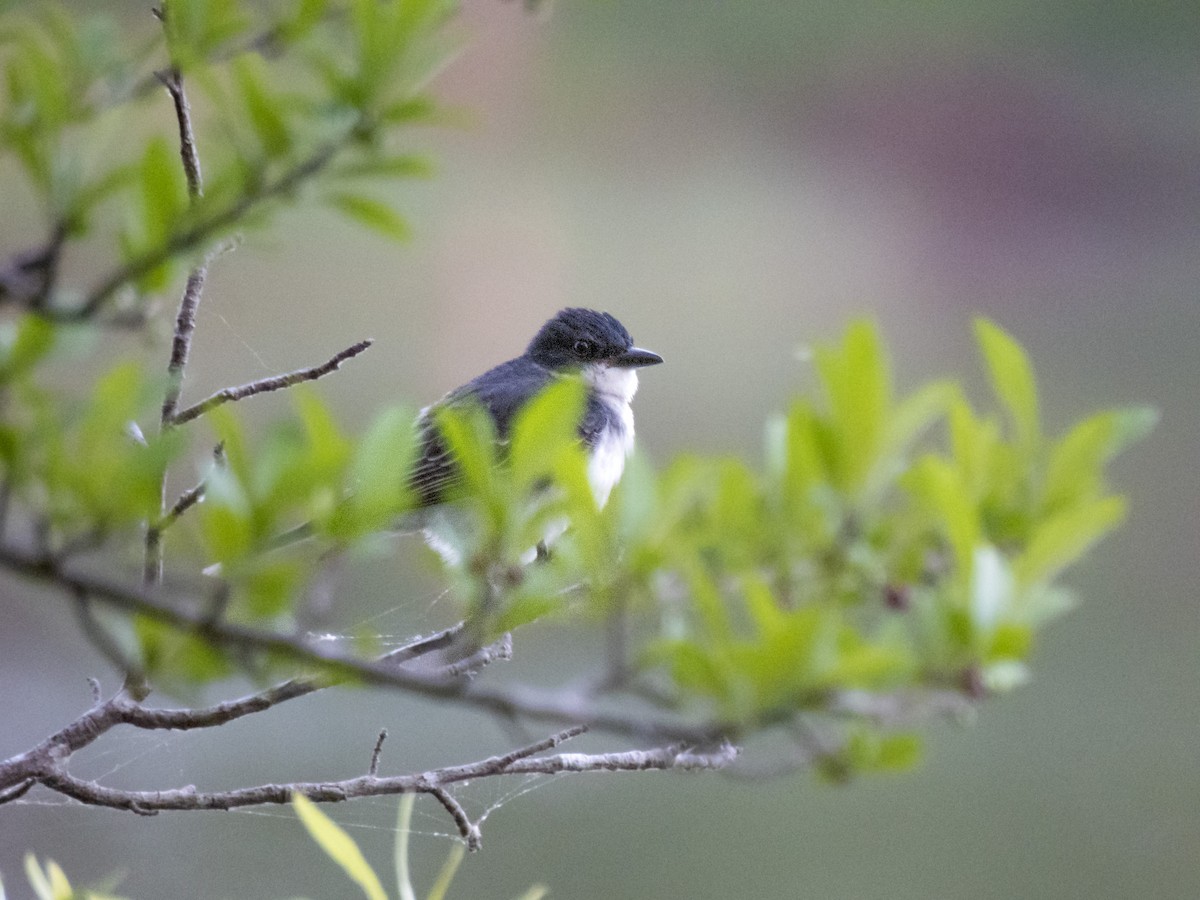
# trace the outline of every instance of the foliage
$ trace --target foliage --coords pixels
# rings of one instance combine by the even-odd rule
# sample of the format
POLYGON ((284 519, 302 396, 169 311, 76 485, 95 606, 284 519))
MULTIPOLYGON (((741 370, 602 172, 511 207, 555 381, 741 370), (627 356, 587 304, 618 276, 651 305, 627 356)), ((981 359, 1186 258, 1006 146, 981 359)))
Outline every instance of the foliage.
MULTIPOLYGON (((96 890, 88 888, 78 889, 73 888, 60 866, 52 860, 47 860, 43 866, 31 852, 25 855, 25 872, 30 888, 37 900, 122 900, 106 889, 96 890)), ((0 900, 4 900, 6 894, 0 881, 0 900)))
MULTIPOLYGON (((382 885, 382 880, 366 861, 361 851, 350 836, 301 793, 293 797, 293 805, 299 818, 311 837, 332 860, 342 867, 369 900, 383 900, 388 896, 382 885)), ((394 857, 395 875, 398 886, 397 897, 401 900, 416 900, 417 894, 412 884, 408 861, 408 846, 411 833, 411 817, 416 797, 408 793, 400 799, 394 857)), ((427 895, 427 900, 443 900, 465 854, 465 846, 455 843, 427 895)), ((539 900, 546 892, 546 888, 534 885, 516 900, 539 900)))
POLYGON ((270 225, 279 209, 303 196, 306 183, 316 187, 316 198, 366 227, 393 238, 406 236, 409 227, 396 211, 363 192, 363 184, 428 175, 429 163, 400 145, 400 136, 437 115, 424 85, 449 48, 445 27, 454 5, 446 0, 301 0, 242 6, 229 0, 171 0, 161 9, 165 27, 140 35, 133 52, 116 24, 101 15, 77 19, 53 5, 31 15, 9 14, 0 28, 0 63, 5 89, 0 112, 0 155, 15 160, 41 210, 54 254, 100 226, 117 263, 83 292, 83 304, 65 308, 51 303, 51 284, 37 290, 37 304, 54 306, 60 315, 92 315, 119 297, 138 307, 145 294, 165 290, 194 256, 203 255, 220 237, 270 225), (206 144, 202 192, 192 197, 171 142, 176 139, 169 120, 147 117, 150 99, 157 101, 160 82, 179 77, 199 90, 194 99, 206 132, 220 138, 206 144), (147 133, 143 141, 115 138, 129 131, 147 133), (113 211, 124 222, 116 229, 109 223, 113 211), (149 69, 167 56, 167 68, 149 69))
MULTIPOLYGON (((87 634, 134 683, 189 688, 245 671, 260 679, 296 673, 298 660, 333 681, 378 671, 335 665, 294 638, 296 611, 336 555, 417 519, 406 477, 421 437, 412 407, 383 410, 361 435, 348 434, 317 390, 294 389, 292 413, 264 430, 249 428, 233 400, 172 419, 187 355, 174 352, 165 377, 118 359, 83 393, 62 384, 60 357, 78 329, 146 323, 157 296, 187 283, 174 341, 185 348, 207 258, 231 235, 275 224, 278 210, 308 196, 391 238, 407 234, 406 220, 363 189, 429 171, 409 145, 412 125, 438 119, 425 82, 449 50, 447 0, 303 0, 242 6, 232 0, 172 0, 163 8, 161 35, 129 40, 104 20, 53 11, 7 16, 0 25, 0 157, 11 161, 44 214, 45 241, 0 268, 0 301, 18 309, 0 331, 0 565, 54 582, 82 609, 87 634), (145 549, 147 578, 124 590, 63 575, 80 556, 100 557, 110 570, 145 549), (87 234, 113 262, 91 284, 61 285, 60 261, 87 234), (205 460, 206 474, 187 502, 163 503, 167 467, 205 460), (175 124, 147 107, 162 86, 175 104, 175 124), (204 142, 193 137, 183 85, 193 93, 204 142), (155 550, 163 550, 176 580, 155 578, 155 550), (103 623, 87 615, 91 603, 110 605, 103 623), (176 595, 170 584, 205 585, 176 595), (33 542, 32 558, 13 535, 33 542)), ((1156 419, 1146 408, 1104 410, 1055 435, 1041 423, 1038 383, 1024 351, 999 325, 980 319, 975 334, 993 397, 981 408, 954 379, 898 393, 882 337, 870 320, 859 320, 813 354, 818 389, 768 421, 762 465, 731 458, 679 457, 660 471, 636 456, 607 505, 596 502, 576 433, 584 387, 563 377, 523 409, 503 442, 483 410, 444 406, 433 417, 462 477, 455 510, 470 526, 449 531, 441 571, 460 605, 474 649, 547 617, 626 635, 610 649, 608 685, 636 695, 647 719, 624 733, 690 738, 663 751, 673 765, 696 745, 749 738, 777 725, 820 734, 807 761, 829 778, 910 766, 920 753, 912 721, 877 703, 949 696, 971 701, 1025 682, 1037 633, 1074 603, 1060 576, 1124 518, 1125 501, 1107 487, 1107 466, 1156 419), (550 555, 530 564, 531 550, 566 524, 550 555)), ((351 841, 300 798, 296 808, 316 841, 373 897, 383 891, 351 841)), ((398 670, 391 683, 466 702, 472 691, 398 670)), ((60 870, 30 863, 30 879, 52 896, 71 895, 60 870)), ((540 714, 561 724, 591 725, 568 704, 540 714)), ((17 797, 38 779, 22 776, 0 790, 0 803, 17 797)), ((317 680, 296 678, 290 696, 318 688, 317 680)), ((519 715, 512 694, 490 708, 519 715)))
MULTIPOLYGON (((631 666, 675 706, 715 717, 737 733, 828 706, 833 693, 941 687, 1000 691, 1024 681, 1037 630, 1072 605, 1058 576, 1122 519, 1125 502, 1106 488, 1104 468, 1117 452, 1149 430, 1155 416, 1145 409, 1110 410, 1085 419, 1056 439, 1041 432, 1034 376, 1022 349, 996 325, 980 320, 977 333, 998 411, 979 412, 954 382, 937 382, 898 398, 880 337, 870 322, 854 322, 841 340, 815 350, 820 398, 800 398, 768 424, 765 466, 759 471, 740 459, 683 457, 659 473, 637 460, 607 506, 599 508, 588 486, 585 459, 572 435, 582 388, 570 379, 557 384, 523 410, 506 445, 497 444, 489 419, 477 410, 445 409, 438 421, 464 474, 463 511, 474 520, 445 571, 485 641, 550 613, 596 620, 626 609, 647 625, 631 666), (558 519, 572 523, 547 562, 526 566, 521 558, 558 519)), ((416 440, 411 410, 386 410, 359 436, 347 435, 316 392, 295 392, 295 413, 252 442, 230 406, 210 415, 226 461, 208 476, 206 499, 176 538, 192 558, 220 563, 229 590, 226 614, 237 622, 283 624, 328 551, 369 539, 412 508, 404 477, 416 440), (274 549, 280 535, 311 522, 309 543, 274 549)), ((154 407, 153 380, 120 363, 81 405, 40 383, 55 327, 28 317, 4 341, 0 370, 5 398, 1 460, 12 497, 44 520, 49 542, 61 548, 85 539, 134 540, 153 503, 160 468, 197 437, 178 428, 144 445, 129 439, 126 423, 154 407)), ((233 651, 143 620, 136 631, 141 664, 149 676, 183 683, 224 677, 238 665, 233 651)), ((848 754, 856 768, 890 767, 912 759, 910 735, 877 744, 863 737, 848 754)))

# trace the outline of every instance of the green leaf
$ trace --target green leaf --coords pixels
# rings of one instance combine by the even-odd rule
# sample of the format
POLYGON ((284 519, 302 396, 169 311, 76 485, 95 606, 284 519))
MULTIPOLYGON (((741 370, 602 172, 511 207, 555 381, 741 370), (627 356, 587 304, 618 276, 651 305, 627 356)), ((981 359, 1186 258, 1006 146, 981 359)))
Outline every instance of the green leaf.
POLYGON ((663 640, 650 644, 643 652, 642 662, 647 665, 661 665, 667 669, 676 685, 685 692, 719 701, 728 704, 733 696, 730 682, 731 674, 728 661, 720 658, 713 652, 692 641, 684 640, 663 640))
POLYGON ((74 893, 61 868, 51 860, 47 861, 44 871, 32 852, 27 852, 24 858, 24 866, 27 879, 38 900, 72 900, 74 893))
POLYGON ((444 900, 451 883, 466 853, 466 847, 461 842, 456 842, 452 846, 427 896, 427 900, 444 900))
POLYGON ((541 391, 519 411, 512 426, 509 458, 515 480, 524 489, 531 488, 550 477, 564 448, 576 448, 579 443, 577 430, 584 404, 584 388, 581 379, 564 377, 556 380, 541 391))
POLYGON ((293 142, 285 119, 279 111, 281 101, 278 96, 271 96, 265 83, 263 62, 260 56, 245 53, 233 62, 233 72, 252 126, 265 153, 268 158, 281 157, 291 149, 293 142))
POLYGON ((14 329, 12 323, 6 323, 0 331, 0 384, 7 383, 24 375, 53 348, 58 332, 56 325, 40 316, 30 314, 22 317, 14 329))
POLYGON ((387 526, 392 520, 412 504, 406 476, 411 469, 418 446, 413 413, 404 407, 384 411, 376 418, 355 449, 350 471, 350 501, 342 507, 350 518, 343 516, 341 525, 353 531, 342 536, 371 532, 387 526))
POLYGON ((945 461, 936 457, 929 456, 922 458, 905 479, 905 484, 935 516, 935 523, 949 540, 960 572, 969 572, 973 563, 975 550, 981 539, 982 529, 978 510, 955 468, 945 461))
POLYGON ((143 231, 149 245, 161 242, 171 233, 188 204, 186 186, 177 155, 173 153, 165 139, 157 135, 147 143, 140 170, 143 205, 143 231))
POLYGON ((433 164, 427 157, 411 154, 371 157, 342 165, 335 171, 338 178, 413 178, 424 179, 432 177, 435 170, 433 164))
MULTIPOLYGON (((939 419, 947 415, 959 393, 958 386, 954 382, 942 380, 925 385, 912 393, 896 406, 890 417, 885 437, 886 452, 897 457, 905 453, 911 445, 939 419)), ((880 476, 885 477, 891 474, 885 470, 880 476)), ((897 458, 896 463, 903 462, 897 458)))
POLYGON ((409 846, 411 835, 411 820, 416 798, 415 794, 410 793, 401 795, 398 807, 397 825, 394 849, 394 866, 398 886, 399 900, 416 900, 416 894, 412 884, 409 862, 409 846))
POLYGON ((206 546, 214 562, 227 563, 242 558, 254 547, 255 534, 252 519, 253 509, 242 485, 235 472, 226 467, 217 467, 209 475, 206 482, 205 502, 199 508, 201 529, 206 546))
POLYGON ((1040 432, 1037 391, 1033 370, 1023 349, 1007 332, 988 320, 980 318, 975 321, 976 338, 986 361, 993 392, 1010 415, 1018 445, 1030 452, 1039 444, 1040 432))
POLYGON ((1126 447, 1148 435, 1158 420, 1158 411, 1148 407, 1131 407, 1102 412, 1075 425, 1052 449, 1045 479, 1042 505, 1046 511, 1053 512, 1081 500, 1094 498, 1100 491, 1103 480, 1103 467, 1126 447))
POLYGON ((319 809, 316 804, 298 792, 293 794, 292 803, 297 815, 312 838, 330 858, 340 866, 369 900, 388 900, 378 877, 368 864, 360 849, 350 836, 319 809))
POLYGON ((302 572, 298 564, 288 560, 277 560, 258 565, 245 580, 243 588, 246 604, 246 610, 253 618, 273 618, 289 610, 301 582, 302 572))
POLYGON ((1024 553, 1016 560, 1015 571, 1019 582, 1026 586, 1049 580, 1084 554, 1088 548, 1121 522, 1125 514, 1125 501, 1119 497, 1105 497, 1070 508, 1038 524, 1024 553))
POLYGON ((891 403, 891 378, 887 359, 876 327, 869 321, 857 320, 849 326, 840 346, 816 348, 816 364, 829 405, 835 452, 829 460, 836 486, 851 493, 860 489, 881 448, 891 403))
POLYGON ((494 422, 489 414, 473 401, 436 406, 432 411, 433 420, 461 476, 467 493, 483 499, 497 500, 499 492, 497 463, 496 457, 497 439, 494 422))
POLYGON ((351 445, 337 424, 328 405, 315 391, 300 386, 292 391, 292 398, 304 429, 309 449, 311 463, 321 475, 327 477, 338 471, 346 464, 351 452, 351 445))
POLYGON ((343 214, 361 225, 382 235, 398 241, 408 240, 411 236, 411 229, 407 222, 390 207, 383 203, 360 195, 347 193, 337 193, 328 197, 327 202, 343 214))

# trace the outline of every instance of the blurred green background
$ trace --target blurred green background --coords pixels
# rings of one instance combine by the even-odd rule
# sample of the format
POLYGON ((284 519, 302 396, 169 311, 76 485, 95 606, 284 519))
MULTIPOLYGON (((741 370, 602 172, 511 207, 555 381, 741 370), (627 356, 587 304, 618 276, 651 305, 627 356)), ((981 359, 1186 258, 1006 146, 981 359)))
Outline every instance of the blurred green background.
MULTIPOLYGON (((219 260, 209 280, 185 397, 319 361, 365 335, 377 346, 322 386, 351 428, 398 398, 421 404, 520 349, 544 318, 568 303, 609 309, 668 364, 646 373, 637 403, 640 446, 659 463, 680 451, 758 455, 764 418, 812 382, 800 348, 866 313, 882 321, 904 386, 935 374, 977 372, 969 321, 991 316, 1025 343, 1041 375, 1049 430, 1106 404, 1149 401, 1164 412, 1158 431, 1117 465, 1118 484, 1132 496, 1130 522, 1068 579, 1085 601, 1041 643, 1032 685, 986 706, 974 727, 934 726, 920 771, 833 788, 805 776, 749 783, 711 775, 592 776, 469 787, 463 797, 473 815, 496 805, 484 828, 484 850, 466 861, 452 897, 512 897, 536 879, 564 898, 1182 898, 1200 896, 1200 449, 1200 5, 1178 2, 742 2, 562 0, 546 18, 503 0, 465 0, 462 54, 440 78, 441 97, 466 111, 466 124, 422 137, 440 166, 438 179, 395 194, 417 228, 415 240, 399 249, 323 213, 290 213, 279 231, 219 260)), ((69 806, 36 794, 0 811, 0 865, 10 897, 25 897, 20 859, 28 848, 57 859, 78 883, 127 869, 119 892, 136 897, 345 897, 353 890, 285 810, 141 817, 69 806)), ((516 737, 493 723, 394 695, 345 691, 303 700, 207 736, 110 735, 81 760, 80 772, 120 787, 226 787, 275 780, 347 777, 364 770, 377 729, 389 727, 385 773, 473 759, 511 746, 516 737)), ((0 641, 0 758, 23 750, 79 713, 91 702, 85 676, 116 682, 71 626, 60 598, 5 579, 0 641)), ((352 573, 342 625, 405 633, 449 623, 456 615, 410 547, 352 573)), ((569 679, 580 648, 548 626, 521 638, 512 672, 569 679)), ((386 870, 395 802, 373 801, 330 810, 386 870)), ((416 869, 429 880, 447 849, 450 824, 433 801, 418 801, 416 869)), ((0 220, 4 256, 41 232, 14 198, 0 220)), ((146 5, 89 0, 77 9, 107 8, 140 22, 146 5)), ((243 413, 267 419, 287 402, 265 397, 243 413)), ((127 350, 165 360, 165 345, 127 350)))

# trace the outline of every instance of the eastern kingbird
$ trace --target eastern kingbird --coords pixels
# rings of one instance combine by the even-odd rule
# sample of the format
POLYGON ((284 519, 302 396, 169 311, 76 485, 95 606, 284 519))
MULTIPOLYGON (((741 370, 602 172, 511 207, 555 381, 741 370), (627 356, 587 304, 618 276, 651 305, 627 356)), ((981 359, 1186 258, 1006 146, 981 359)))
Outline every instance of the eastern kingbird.
MULTIPOLYGON (((522 355, 494 367, 420 412, 421 451, 408 480, 419 507, 435 508, 451 495, 460 474, 434 422, 435 411, 446 406, 468 402, 478 403, 492 417, 499 440, 506 440, 519 410, 557 377, 578 373, 585 387, 585 407, 577 432, 588 453, 588 478, 597 502, 603 506, 622 473, 634 443, 634 424, 631 403, 638 386, 637 368, 662 363, 660 355, 635 346, 627 329, 611 314, 582 308, 565 308, 542 326, 522 355)), ((426 540, 448 560, 457 556, 439 531, 457 530, 451 523, 426 526, 426 540)))

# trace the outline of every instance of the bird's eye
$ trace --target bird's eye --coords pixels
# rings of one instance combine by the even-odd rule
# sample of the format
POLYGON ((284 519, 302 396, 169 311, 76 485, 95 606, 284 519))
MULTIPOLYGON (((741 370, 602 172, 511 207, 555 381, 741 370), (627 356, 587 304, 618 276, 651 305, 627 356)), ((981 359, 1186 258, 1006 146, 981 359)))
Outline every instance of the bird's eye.
POLYGON ((582 339, 576 341, 573 346, 573 350, 578 356, 586 358, 590 357, 594 354, 595 346, 592 341, 582 339))

